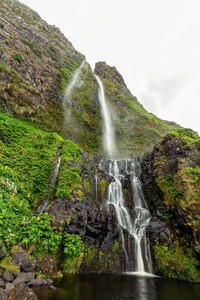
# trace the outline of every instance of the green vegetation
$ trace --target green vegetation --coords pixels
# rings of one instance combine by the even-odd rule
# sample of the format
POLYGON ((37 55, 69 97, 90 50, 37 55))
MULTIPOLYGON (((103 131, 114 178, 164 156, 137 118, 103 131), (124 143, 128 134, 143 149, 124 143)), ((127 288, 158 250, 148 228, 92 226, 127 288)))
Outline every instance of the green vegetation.
POLYGON ((80 172, 80 168, 78 167, 69 167, 69 163, 72 159, 73 160, 77 163, 80 159, 80 154, 81 150, 77 145, 72 142, 68 140, 67 140, 63 143, 61 155, 62 154, 60 173, 59 176, 59 182, 57 188, 56 196, 59 197, 65 198, 69 198, 71 193, 74 189, 79 188, 81 181, 80 172))
POLYGON ((23 38, 20 39, 22 43, 30 48, 31 52, 33 52, 36 56, 40 57, 42 56, 42 52, 38 49, 37 42, 32 40, 31 41, 23 38))
POLYGON ((182 192, 179 191, 174 181, 173 175, 169 174, 168 174, 165 176, 159 177, 155 180, 162 191, 164 195, 165 204, 168 206, 172 206, 172 208, 175 204, 177 199, 181 199, 183 196, 182 192))
POLYGON ((184 148, 186 149, 190 149, 196 147, 200 152, 200 138, 198 134, 191 129, 181 129, 177 131, 171 133, 172 135, 180 138, 185 146, 184 148))
MULTIPOLYGON (((44 132, 29 124, 15 119, 7 114, 0 113, 0 204, 0 244, 5 243, 5 253, 13 245, 19 242, 36 253, 50 253, 54 254, 58 251, 62 238, 62 229, 58 230, 51 225, 51 218, 46 214, 41 214, 33 215, 32 207, 37 205, 37 203, 43 199, 48 191, 48 183, 52 168, 52 162, 59 148, 63 145, 62 159, 68 161, 71 159, 78 161, 80 154, 80 148, 70 141, 66 141, 61 137, 56 134, 44 132)), ((65 236, 65 254, 77 255, 76 251, 80 251, 81 245, 78 237, 73 235, 71 241, 69 236, 65 236), (76 246, 73 251, 74 244, 76 246)))
POLYGON ((0 72, 7 72, 9 70, 9 66, 3 61, 1 61, 0 64, 0 72))
POLYGON ((158 245, 154 246, 154 253, 157 267, 158 271, 166 277, 175 279, 179 279, 186 280, 194 282, 200 282, 200 272, 198 271, 199 265, 199 260, 195 259, 193 254, 191 248, 185 249, 180 245, 176 242, 168 246, 160 246, 158 245))
POLYGON ((21 55, 22 54, 15 54, 11 56, 13 57, 12 58, 18 62, 19 62, 19 63, 23 61, 23 59, 21 55))
POLYGON ((78 235, 65 233, 64 238, 64 255, 67 257, 79 257, 83 251, 83 243, 81 239, 78 235))

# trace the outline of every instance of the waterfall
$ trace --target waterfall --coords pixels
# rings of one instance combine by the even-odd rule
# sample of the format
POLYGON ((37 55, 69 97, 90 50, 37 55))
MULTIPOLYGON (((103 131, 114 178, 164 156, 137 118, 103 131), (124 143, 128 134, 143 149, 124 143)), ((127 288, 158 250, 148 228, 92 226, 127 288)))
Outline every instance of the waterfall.
POLYGON ((87 64, 86 60, 84 60, 78 68, 73 72, 72 77, 69 83, 66 88, 65 93, 63 104, 64 108, 67 103, 71 105, 71 98, 74 88, 77 87, 80 82, 80 77, 82 70, 83 69, 85 68, 87 64))
POLYGON ((96 74, 95 77, 99 86, 98 96, 101 108, 101 111, 103 119, 103 144, 105 153, 111 160, 102 160, 99 167, 105 173, 113 178, 113 180, 108 187, 107 202, 108 207, 112 205, 114 208, 116 215, 117 221, 120 227, 120 231, 122 246, 126 260, 126 273, 131 274, 145 276, 154 276, 152 273, 152 264, 149 243, 146 233, 146 229, 149 224, 151 217, 142 190, 142 186, 139 178, 140 174, 140 165, 138 161, 131 159, 117 160, 113 158, 117 152, 115 142, 114 128, 111 121, 110 112, 106 104, 104 88, 101 80, 96 74), (133 201, 133 214, 131 214, 126 205, 123 193, 123 189, 122 185, 124 180, 128 180, 128 177, 131 182, 133 201))
POLYGON ((109 175, 113 177, 113 182, 111 182, 108 188, 107 203, 108 206, 112 205, 114 208, 119 226, 121 227, 120 231, 122 243, 122 247, 126 258, 126 273, 131 274, 145 276, 152 276, 152 266, 150 248, 148 239, 146 235, 146 229, 149 224, 151 217, 142 190, 141 182, 139 178, 140 174, 140 163, 132 159, 126 159, 124 160, 103 160, 100 164, 100 169, 109 175), (132 188, 134 215, 131 214, 126 206, 123 191, 122 184, 124 180, 130 180, 132 188))
POLYGON ((114 130, 111 119, 109 109, 106 103, 104 88, 103 84, 99 76, 97 75, 95 75, 95 77, 97 81, 99 86, 98 95, 99 100, 101 108, 101 111, 103 119, 103 147, 105 152, 108 156, 109 158, 113 158, 116 154, 115 137, 114 130))
POLYGON ((53 173, 53 175, 51 176, 48 188, 48 191, 47 200, 45 201, 38 207, 37 212, 38 213, 44 213, 46 209, 53 197, 55 192, 55 188, 58 177, 58 175, 60 167, 61 160, 60 155, 61 150, 60 148, 57 154, 55 159, 56 161, 55 167, 53 173))

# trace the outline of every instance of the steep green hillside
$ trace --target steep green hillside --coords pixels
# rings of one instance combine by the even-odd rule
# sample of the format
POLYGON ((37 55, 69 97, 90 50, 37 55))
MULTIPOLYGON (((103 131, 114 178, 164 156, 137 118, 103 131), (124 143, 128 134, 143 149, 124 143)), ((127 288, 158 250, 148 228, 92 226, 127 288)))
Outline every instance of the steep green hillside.
POLYGON ((69 80, 73 71, 79 66, 84 56, 76 51, 71 44, 60 31, 57 27, 49 25, 39 17, 39 15, 26 6, 15 0, 0 0, 0 105, 13 112, 18 118, 28 120, 47 130, 52 130, 60 134, 62 129, 63 115, 61 102, 64 96, 63 94, 66 84, 69 80))
MULTIPOLYGON (((78 170, 72 170, 68 167, 67 162, 72 159, 77 160, 80 156, 80 149, 70 141, 65 140, 56 134, 49 133, 10 117, 6 114, 1 113, 0 116, 0 207, 0 247, 5 253, 12 246, 19 242, 38 253, 45 251, 47 253, 56 252, 61 242, 61 232, 55 233, 54 228, 50 226, 50 217, 46 214, 34 214, 33 209, 40 202, 48 199, 49 188, 49 180, 54 169, 55 159, 58 151, 62 146, 62 165, 65 165, 65 172, 68 172, 68 177, 73 173, 67 186, 68 190, 68 198, 69 196, 70 188, 73 184, 74 180, 74 176, 78 176, 78 170)), ((60 179, 61 186, 63 176, 61 172, 60 179)))
MULTIPOLYGON (((38 14, 26 6, 15 0, 0 0, 0 106, 14 114, 17 118, 31 122, 45 130, 56 132, 66 138, 72 139, 87 151, 102 151, 102 123, 98 98, 98 86, 93 73, 89 65, 84 68, 81 74, 79 84, 73 89, 70 101, 65 108, 65 123, 63 123, 64 117, 62 104, 65 97, 65 89, 73 75, 85 57, 75 50, 72 45, 56 26, 51 26, 41 19, 38 14)), ((122 77, 114 67, 110 67, 103 63, 98 63, 94 71, 101 77, 104 83, 108 103, 111 107, 116 133, 117 142, 121 155, 140 153, 148 150, 168 132, 179 127, 175 124, 163 121, 146 111, 127 88, 122 77)))

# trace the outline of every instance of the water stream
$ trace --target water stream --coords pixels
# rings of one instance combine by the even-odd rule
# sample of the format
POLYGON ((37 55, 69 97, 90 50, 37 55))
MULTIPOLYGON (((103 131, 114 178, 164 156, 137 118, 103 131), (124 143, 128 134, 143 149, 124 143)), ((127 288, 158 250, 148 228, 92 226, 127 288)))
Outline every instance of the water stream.
POLYGON ((61 161, 60 154, 61 150, 60 148, 56 156, 55 161, 56 161, 53 173, 50 179, 50 181, 48 187, 48 194, 46 198, 48 200, 44 201, 39 207, 38 206, 37 213, 44 213, 46 209, 53 197, 54 196, 55 188, 58 177, 60 166, 61 161))
POLYGON ((98 98, 100 103, 102 116, 103 118, 103 145, 104 151, 109 158, 113 158, 116 154, 116 150, 117 150, 115 143, 115 133, 114 128, 112 124, 112 120, 111 120, 109 108, 107 104, 106 103, 104 88, 103 84, 99 76, 97 75, 95 75, 95 77, 98 83, 99 87, 98 94, 98 98))
POLYGON ((126 269, 125 271, 135 275, 146 276, 152 276, 152 265, 150 249, 146 233, 146 229, 150 222, 151 216, 143 195, 141 183, 139 178, 140 174, 140 166, 139 162, 132 159, 117 160, 113 159, 118 151, 115 142, 114 130, 111 119, 111 115, 107 103, 106 105, 104 87, 100 78, 96 74, 95 77, 99 85, 98 99, 100 103, 103 120, 103 140, 104 150, 110 159, 111 160, 104 161, 100 163, 100 168, 102 170, 113 178, 113 182, 111 182, 108 188, 107 204, 114 207, 121 234, 122 245, 126 259, 126 269), (134 211, 130 212, 126 206, 123 193, 122 182, 127 175, 131 178, 131 182, 133 197, 134 211), (125 233, 128 233, 128 243, 125 238, 125 233))

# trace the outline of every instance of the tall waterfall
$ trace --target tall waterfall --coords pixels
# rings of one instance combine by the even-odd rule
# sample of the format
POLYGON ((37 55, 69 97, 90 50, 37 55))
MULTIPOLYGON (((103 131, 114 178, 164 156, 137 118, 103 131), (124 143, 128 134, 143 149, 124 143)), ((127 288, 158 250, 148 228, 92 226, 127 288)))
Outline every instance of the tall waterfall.
POLYGON ((103 134, 104 150, 111 160, 102 160, 99 168, 113 178, 113 180, 108 187, 107 204, 114 207, 118 223, 120 227, 121 240, 126 260, 126 273, 144 276, 152 276, 152 264, 149 243, 146 233, 146 229, 149 224, 151 217, 142 190, 142 186, 139 178, 140 174, 140 165, 138 161, 132 159, 114 160, 113 158, 116 153, 116 149, 114 131, 112 124, 109 110, 106 104, 104 89, 103 85, 99 77, 96 74, 95 77, 99 85, 99 91, 98 95, 103 119, 103 134), (123 193, 122 183, 128 178, 131 180, 131 184, 133 199, 133 206, 134 210, 132 215, 126 205, 123 193))
POLYGON ((103 84, 99 76, 97 75, 95 75, 95 77, 98 83, 99 87, 98 96, 101 108, 101 111, 103 119, 103 147, 105 152, 108 156, 109 158, 113 158, 116 154, 115 137, 114 130, 111 119, 109 109, 106 103, 105 96, 105 94, 103 84))
POLYGON ((69 83, 66 88, 65 93, 63 104, 65 108, 66 103, 71 104, 71 98, 74 88, 77 87, 80 81, 80 77, 82 70, 86 67, 87 63, 85 59, 78 68, 73 72, 72 77, 69 83))

